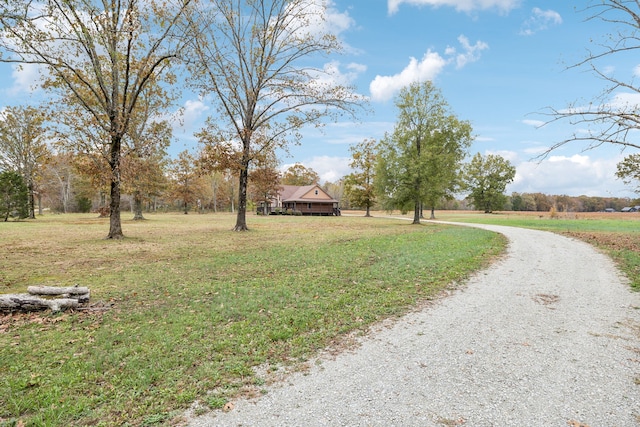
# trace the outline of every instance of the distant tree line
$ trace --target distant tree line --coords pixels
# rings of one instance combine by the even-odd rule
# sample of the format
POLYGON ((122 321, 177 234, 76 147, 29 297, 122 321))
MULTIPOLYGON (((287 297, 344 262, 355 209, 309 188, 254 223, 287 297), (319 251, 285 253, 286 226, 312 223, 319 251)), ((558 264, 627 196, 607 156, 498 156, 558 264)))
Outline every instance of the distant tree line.
POLYGON ((626 207, 631 207, 640 205, 640 199, 605 197, 585 196, 549 195, 541 193, 519 193, 513 192, 504 205, 504 210, 513 211, 527 211, 548 212, 553 208, 558 212, 599 212, 608 209, 613 209, 619 211, 626 207))

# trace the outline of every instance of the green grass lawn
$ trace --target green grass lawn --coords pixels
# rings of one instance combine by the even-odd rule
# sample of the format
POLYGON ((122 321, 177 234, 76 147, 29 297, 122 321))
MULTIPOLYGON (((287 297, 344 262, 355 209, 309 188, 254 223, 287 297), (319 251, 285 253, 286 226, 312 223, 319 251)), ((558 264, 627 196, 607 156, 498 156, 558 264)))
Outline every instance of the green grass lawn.
POLYGON ((412 310, 485 265, 505 248, 504 237, 481 230, 429 224, 414 226, 403 220, 354 217, 249 217, 250 233, 231 233, 235 218, 231 215, 156 215, 143 222, 124 221, 125 240, 105 241, 109 221, 90 215, 46 215, 34 221, 0 223, 3 252, 0 256, 0 293, 25 292, 28 285, 89 286, 94 310, 59 314, 0 315, 0 426, 177 425, 181 414, 196 399, 215 409, 237 394, 260 393, 271 372, 283 367, 298 369, 319 350, 343 345, 348 333, 362 331, 374 322, 412 310), (254 367, 269 367, 258 375, 254 367))

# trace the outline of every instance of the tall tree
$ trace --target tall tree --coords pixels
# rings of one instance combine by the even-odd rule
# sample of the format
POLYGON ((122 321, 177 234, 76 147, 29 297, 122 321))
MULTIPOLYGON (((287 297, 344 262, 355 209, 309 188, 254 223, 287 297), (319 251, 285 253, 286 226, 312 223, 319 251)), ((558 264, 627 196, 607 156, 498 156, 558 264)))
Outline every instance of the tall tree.
POLYGON ((5 171, 0 173, 0 215, 6 223, 10 215, 15 215, 20 218, 26 218, 28 215, 28 191, 21 175, 14 171, 5 171))
POLYGON ((376 194, 374 182, 375 176, 376 148, 377 142, 372 139, 367 139, 354 146, 350 147, 352 158, 350 166, 354 171, 344 178, 345 194, 352 206, 363 207, 366 209, 365 217, 370 217, 370 209, 376 204, 376 194))
POLYGON ((428 82, 414 83, 402 89, 396 99, 396 105, 399 111, 398 119, 392 135, 385 135, 379 146, 376 168, 376 189, 384 207, 388 209, 414 210, 413 224, 419 224, 424 202, 430 207, 433 219, 436 203, 443 197, 449 197, 459 187, 458 174, 463 159, 472 140, 472 129, 469 122, 459 120, 449 111, 449 107, 440 92, 432 83, 428 82))
POLYGON ((120 216, 121 152, 123 139, 129 130, 130 121, 140 95, 151 80, 165 73, 173 60, 181 51, 183 38, 177 33, 178 23, 192 0, 46 0, 42 2, 25 2, 21 0, 6 0, 0 7, 0 48, 3 52, 0 61, 36 64, 44 66, 48 74, 45 87, 63 95, 63 99, 73 100, 72 104, 80 107, 92 117, 94 126, 100 128, 108 137, 108 160, 111 173, 110 194, 110 228, 107 238, 123 238, 120 216))
POLYGON ((204 93, 213 95, 224 123, 209 119, 205 132, 211 135, 209 143, 225 143, 235 140, 240 147, 239 180, 239 203, 235 231, 247 231, 246 215, 247 189, 250 164, 262 151, 286 147, 287 143, 300 141, 299 129, 308 124, 321 125, 326 118, 336 119, 340 113, 353 113, 362 100, 352 89, 336 82, 329 70, 311 66, 314 61, 342 49, 341 43, 335 35, 326 30, 319 30, 326 19, 326 3, 318 4, 311 0, 219 0, 214 2, 203 2, 197 12, 191 16, 192 26, 197 29, 198 36, 193 38, 193 51, 199 60, 191 65, 195 87, 204 93))
POLYGON ((516 170, 509 161, 498 155, 490 154, 484 157, 481 153, 476 153, 470 162, 463 167, 462 175, 463 179, 463 186, 470 194, 466 197, 471 200, 476 208, 482 210, 487 213, 503 208, 507 200, 507 196, 505 194, 506 186, 514 180, 516 170))
POLYGON ((281 181, 282 184, 287 185, 303 186, 317 184, 320 178, 318 174, 311 168, 306 168, 303 164, 297 163, 286 169, 283 173, 281 181))
POLYGON ((602 81, 604 86, 600 94, 589 103, 574 103, 562 109, 550 108, 552 119, 548 122, 567 121, 576 126, 576 131, 569 137, 554 144, 540 156, 547 156, 552 151, 570 142, 581 142, 587 144, 587 150, 606 144, 610 144, 640 149, 640 144, 635 136, 640 126, 639 103, 635 101, 640 93, 640 86, 634 72, 623 77, 611 71, 609 58, 637 55, 640 49, 640 0, 591 0, 584 11, 590 15, 587 21, 598 20, 611 25, 611 32, 602 36, 603 41, 594 43, 598 50, 588 52, 586 58, 571 67, 578 68, 587 68, 602 81))
POLYGON ((43 166, 50 154, 46 142, 47 131, 44 125, 45 115, 41 108, 17 106, 15 107, 7 107, 0 115, 0 169, 13 170, 22 176, 27 186, 28 192, 28 217, 35 220, 35 195, 38 178, 42 171, 43 166))

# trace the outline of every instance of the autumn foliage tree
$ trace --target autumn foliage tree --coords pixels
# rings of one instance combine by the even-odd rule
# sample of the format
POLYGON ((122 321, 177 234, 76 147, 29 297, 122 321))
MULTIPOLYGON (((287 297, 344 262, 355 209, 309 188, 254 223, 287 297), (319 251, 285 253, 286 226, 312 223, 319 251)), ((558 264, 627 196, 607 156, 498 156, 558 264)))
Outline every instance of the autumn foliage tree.
POLYGON ((110 228, 107 238, 123 238, 120 215, 122 141, 130 129, 131 118, 141 94, 152 79, 164 75, 181 50, 184 42, 183 27, 177 25, 192 0, 144 0, 79 0, 32 2, 17 0, 6 0, 0 7, 0 61, 42 65, 46 71, 45 87, 63 96, 62 101, 69 101, 70 105, 90 115, 93 125, 106 134, 110 175, 110 228))
POLYGON ((351 88, 337 82, 328 70, 310 65, 330 53, 339 52, 342 48, 340 41, 324 25, 326 18, 326 4, 318 5, 308 0, 220 0, 213 2, 202 2, 189 19, 197 35, 192 40, 192 51, 197 60, 191 63, 194 88, 214 98, 220 116, 210 118, 204 131, 209 134, 208 144, 226 144, 232 140, 239 145, 240 160, 237 171, 239 179, 239 204, 234 231, 248 230, 246 219, 248 182, 251 163, 266 150, 276 150, 300 139, 299 129, 308 124, 321 125, 326 117, 336 119, 339 113, 352 113, 362 100, 351 88))
POLYGON ((303 186, 315 184, 319 182, 320 178, 316 171, 309 167, 305 167, 303 164, 297 163, 292 165, 285 170, 282 175, 281 183, 285 185, 303 186))
POLYGON ((249 175, 249 197, 254 203, 258 204, 262 203, 264 208, 263 213, 268 214, 268 207, 273 199, 277 197, 280 192, 281 186, 281 175, 277 168, 278 162, 275 153, 272 151, 267 153, 261 158, 256 160, 255 164, 252 168, 249 175))
POLYGON ((169 174, 171 182, 170 190, 170 194, 181 202, 184 214, 188 214, 189 210, 196 204, 202 192, 203 182, 199 173, 194 156, 185 150, 179 153, 178 157, 172 161, 169 167, 169 174))

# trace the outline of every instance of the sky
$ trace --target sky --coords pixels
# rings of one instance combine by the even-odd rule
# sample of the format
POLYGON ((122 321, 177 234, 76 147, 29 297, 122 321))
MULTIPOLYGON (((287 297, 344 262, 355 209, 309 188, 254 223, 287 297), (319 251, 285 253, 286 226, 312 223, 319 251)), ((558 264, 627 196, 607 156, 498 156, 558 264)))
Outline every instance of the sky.
MULTIPOLYGON (((548 119, 549 108, 564 109, 570 104, 585 105, 599 95, 606 84, 585 67, 570 67, 586 58, 590 49, 598 49, 594 43, 615 30, 610 24, 588 19, 594 13, 583 9, 590 3, 584 0, 325 0, 328 6, 327 25, 345 45, 345 54, 327 59, 324 65, 368 99, 368 112, 359 113, 358 122, 346 121, 328 124, 320 131, 314 128, 304 129, 301 145, 290 147, 290 156, 280 156, 283 167, 299 162, 315 170, 323 181, 336 181, 351 172, 349 147, 365 139, 379 139, 393 130, 397 115, 394 99, 400 89, 414 82, 429 80, 439 89, 456 116, 471 123, 475 137, 469 154, 500 154, 516 167, 515 181, 507 187, 507 192, 538 192, 569 196, 636 197, 631 188, 615 177, 616 164, 631 152, 610 145, 587 151, 585 143, 574 142, 561 147, 542 160, 536 157, 553 144, 566 139, 579 130, 568 122, 543 125, 548 119)), ((214 108, 195 94, 185 93, 181 102, 184 114, 181 124, 175 126, 175 140, 169 151, 174 155, 183 149, 198 149, 193 133, 198 131, 214 108)), ((0 105, 13 105, 33 94, 34 70, 27 68, 21 70, 4 63, 0 68, 0 105)), ((640 67, 640 59, 609 57, 600 67, 626 81, 631 81, 640 67)))

